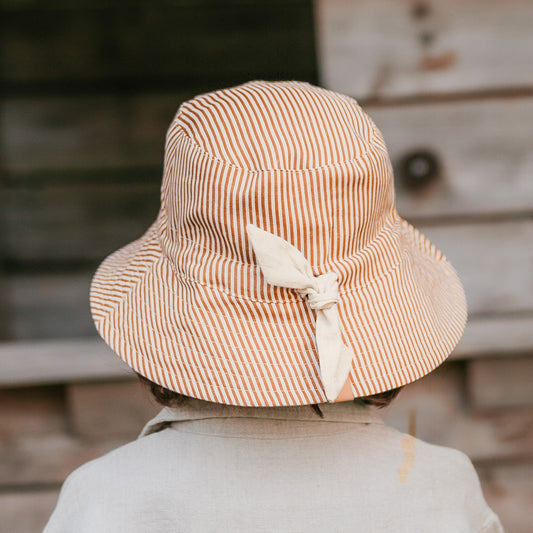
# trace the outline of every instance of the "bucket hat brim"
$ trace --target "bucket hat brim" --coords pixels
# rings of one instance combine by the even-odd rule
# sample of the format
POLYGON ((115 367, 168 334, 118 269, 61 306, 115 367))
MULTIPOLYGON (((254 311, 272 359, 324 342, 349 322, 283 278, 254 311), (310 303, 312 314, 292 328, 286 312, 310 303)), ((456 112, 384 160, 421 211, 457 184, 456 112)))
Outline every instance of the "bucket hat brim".
MULTIPOLYGON (((166 388, 188 396, 213 402, 241 406, 292 406, 327 402, 320 375, 315 338, 315 313, 295 290, 285 289, 283 299, 268 301, 240 297, 228 290, 190 279, 176 271, 160 245, 159 218, 143 237, 112 254, 103 262, 94 276, 91 288, 91 310, 98 331, 111 348, 135 371, 166 388)), ((442 363, 460 340, 466 321, 466 304, 462 286, 453 268, 440 251, 412 226, 394 213, 389 230, 387 247, 393 242, 393 259, 383 271, 370 275, 367 281, 341 284, 338 310, 344 342, 354 353, 350 378, 353 394, 357 397, 372 395, 399 387, 421 378, 442 363)))

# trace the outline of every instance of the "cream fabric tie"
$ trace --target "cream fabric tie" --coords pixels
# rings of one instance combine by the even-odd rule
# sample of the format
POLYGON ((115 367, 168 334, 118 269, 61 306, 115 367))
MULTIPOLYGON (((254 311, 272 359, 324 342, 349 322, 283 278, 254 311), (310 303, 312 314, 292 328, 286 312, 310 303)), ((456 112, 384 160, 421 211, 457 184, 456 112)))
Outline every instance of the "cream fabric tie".
POLYGON ((333 402, 341 391, 351 370, 353 352, 343 344, 337 307, 338 297, 338 275, 332 271, 315 277, 309 262, 299 250, 283 239, 248 223, 247 230, 258 263, 267 282, 273 285, 295 289, 303 296, 307 296, 309 306, 317 312, 316 321, 316 342, 319 359, 321 377, 327 400, 333 402))

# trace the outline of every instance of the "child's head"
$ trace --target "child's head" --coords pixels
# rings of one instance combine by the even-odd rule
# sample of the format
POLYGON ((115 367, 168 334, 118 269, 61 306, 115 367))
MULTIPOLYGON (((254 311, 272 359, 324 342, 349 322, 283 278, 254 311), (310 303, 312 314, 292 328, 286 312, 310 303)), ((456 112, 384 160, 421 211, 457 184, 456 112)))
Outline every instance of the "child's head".
MULTIPOLYGON (((187 396, 168 389, 158 384, 151 381, 140 374, 136 373, 139 380, 150 392, 154 400, 160 405, 166 407, 175 407, 182 404, 188 400, 187 396)), ((364 405, 380 409, 388 407, 401 391, 401 387, 373 395, 357 398, 354 401, 364 405)), ((312 404, 313 407, 318 404, 312 404)))
POLYGON ((100 334, 135 371, 165 389, 199 399, 226 404, 258 406, 304 405, 379 394, 398 388, 427 374, 445 359, 460 339, 466 318, 465 294, 453 269, 438 249, 396 213, 392 169, 381 133, 354 99, 301 82, 257 82, 199 96, 181 106, 167 133, 160 214, 144 236, 107 258, 96 273, 91 290, 92 313, 100 334))

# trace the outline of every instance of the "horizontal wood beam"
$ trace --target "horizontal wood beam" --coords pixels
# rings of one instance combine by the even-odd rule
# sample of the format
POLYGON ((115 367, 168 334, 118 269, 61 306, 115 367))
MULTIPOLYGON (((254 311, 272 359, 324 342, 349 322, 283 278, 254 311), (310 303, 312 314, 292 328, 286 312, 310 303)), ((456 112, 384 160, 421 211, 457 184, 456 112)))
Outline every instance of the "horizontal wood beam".
MULTIPOLYGON (((100 338, 91 338, 43 340, 7 342, 0 342, 0 388, 97 381, 131 379, 134 375, 127 365, 121 361, 100 338)), ((533 314, 528 317, 514 318, 508 317, 475 319, 469 322, 462 340, 452 356, 454 360, 488 357, 507 357, 533 350, 533 314)))
POLYGON ((127 365, 114 355, 104 342, 98 338, 5 342, 0 343, 0 387, 13 387, 102 380, 116 380, 132 378, 134 375, 127 365))

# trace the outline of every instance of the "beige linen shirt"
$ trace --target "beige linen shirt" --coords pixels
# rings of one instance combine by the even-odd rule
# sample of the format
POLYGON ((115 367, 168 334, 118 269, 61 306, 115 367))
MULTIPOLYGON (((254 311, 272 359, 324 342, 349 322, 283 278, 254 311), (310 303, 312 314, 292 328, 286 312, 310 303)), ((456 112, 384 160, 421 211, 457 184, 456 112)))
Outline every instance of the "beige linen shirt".
POLYGON ((178 408, 165 409, 145 427, 139 439, 84 465, 71 474, 64 485, 56 508, 44 533, 297 532, 430 533, 499 533, 503 531, 498 519, 485 503, 476 473, 469 459, 458 451, 428 444, 403 434, 385 425, 373 411, 350 402, 322 406, 325 418, 318 417, 310 407, 276 408, 247 408, 231 407, 190 400, 178 408))

